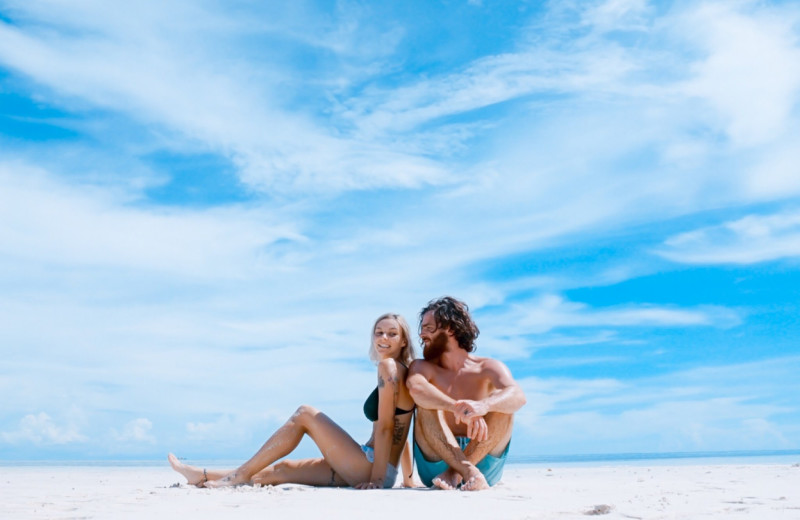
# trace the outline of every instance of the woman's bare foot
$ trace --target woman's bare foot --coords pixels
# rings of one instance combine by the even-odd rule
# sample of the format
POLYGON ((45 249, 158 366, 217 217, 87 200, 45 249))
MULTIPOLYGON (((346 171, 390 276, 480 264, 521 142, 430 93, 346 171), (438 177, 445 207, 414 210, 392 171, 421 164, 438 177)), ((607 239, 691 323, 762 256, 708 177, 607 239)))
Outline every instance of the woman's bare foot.
POLYGON ((250 479, 246 479, 242 478, 238 472, 234 472, 218 480, 211 480, 205 483, 205 487, 210 488, 220 488, 241 485, 250 483, 250 479))
POLYGON ((471 476, 462 484, 460 489, 463 491, 473 491, 489 489, 490 487, 487 482, 483 474, 476 470, 478 472, 471 476))
POLYGON ((449 468, 440 474, 432 480, 433 485, 444 490, 455 490, 462 481, 462 476, 451 468, 449 468))
POLYGON ((189 485, 193 485, 199 487, 203 487, 207 480, 206 470, 181 463, 179 460, 174 454, 170 453, 168 456, 168 460, 173 469, 177 472, 181 474, 186 478, 189 485))

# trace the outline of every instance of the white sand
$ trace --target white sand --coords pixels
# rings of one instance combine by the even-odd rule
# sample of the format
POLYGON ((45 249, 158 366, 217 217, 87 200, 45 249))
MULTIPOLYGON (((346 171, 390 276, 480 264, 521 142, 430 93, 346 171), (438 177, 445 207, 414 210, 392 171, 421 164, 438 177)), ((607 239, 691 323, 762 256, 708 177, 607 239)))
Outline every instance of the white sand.
POLYGON ((181 518, 238 518, 391 519, 423 520, 428 518, 547 519, 584 518, 592 512, 607 519, 637 518, 646 519, 800 519, 800 466, 788 464, 756 465, 711 465, 575 467, 567 466, 536 467, 508 466, 502 483, 488 491, 472 493, 455 491, 449 492, 420 489, 400 489, 373 491, 316 488, 294 485, 207 490, 186 486, 184 479, 165 464, 164 468, 142 467, 5 467, 0 482, 0 519, 23 519, 134 518, 151 520, 181 518))

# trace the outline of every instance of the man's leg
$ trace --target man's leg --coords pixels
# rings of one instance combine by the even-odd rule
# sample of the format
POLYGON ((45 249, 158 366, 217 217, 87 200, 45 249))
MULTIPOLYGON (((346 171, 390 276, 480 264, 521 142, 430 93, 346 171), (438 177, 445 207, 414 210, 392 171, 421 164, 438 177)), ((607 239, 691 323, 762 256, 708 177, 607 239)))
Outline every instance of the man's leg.
MULTIPOLYGON (((484 474, 489 484, 493 486, 502 474, 502 469, 505 461, 504 456, 511 438, 513 423, 513 415, 491 412, 484 417, 488 427, 488 439, 479 442, 471 440, 465 449, 464 454, 470 462, 475 465, 483 473, 490 471, 491 475, 484 474), (487 455, 491 456, 491 459, 486 459, 487 455)), ((471 482, 464 482, 462 489, 471 489, 471 482)))
MULTIPOLYGON (((433 484, 443 489, 455 489, 461 479, 474 482, 475 489, 486 487, 486 482, 481 473, 461 449, 451 430, 447 425, 442 411, 417 408, 415 420, 415 435, 416 443, 422 454, 429 461, 443 460, 449 468, 440 474, 432 480, 433 484)), ((418 465, 422 466, 426 461, 418 461, 418 465)))
POLYGON ((483 441, 470 441, 464 452, 471 463, 476 464, 487 455, 498 457, 502 454, 509 442, 511 437, 513 422, 513 416, 494 412, 490 412, 484 418, 488 427, 488 438, 483 441))

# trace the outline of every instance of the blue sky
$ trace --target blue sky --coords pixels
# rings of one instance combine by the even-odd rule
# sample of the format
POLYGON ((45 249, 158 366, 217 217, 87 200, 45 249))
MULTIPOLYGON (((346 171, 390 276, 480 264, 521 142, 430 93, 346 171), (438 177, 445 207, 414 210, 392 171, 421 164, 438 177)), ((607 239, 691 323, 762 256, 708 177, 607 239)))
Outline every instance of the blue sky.
POLYGON ((800 449, 800 303, 800 5, 782 1, 654 2, 635 0, 536 2, 429 1, 272 3, 188 0, 135 2, 0 1, 0 393, 0 459, 160 459, 170 450, 188 458, 238 458, 248 455, 302 402, 319 406, 361 441, 370 434, 359 408, 376 378, 366 355, 370 324, 381 312, 400 311, 416 324, 418 310, 430 299, 448 293, 468 302, 481 329, 477 353, 504 359, 527 393, 528 403, 515 421, 514 457, 592 453, 800 449))

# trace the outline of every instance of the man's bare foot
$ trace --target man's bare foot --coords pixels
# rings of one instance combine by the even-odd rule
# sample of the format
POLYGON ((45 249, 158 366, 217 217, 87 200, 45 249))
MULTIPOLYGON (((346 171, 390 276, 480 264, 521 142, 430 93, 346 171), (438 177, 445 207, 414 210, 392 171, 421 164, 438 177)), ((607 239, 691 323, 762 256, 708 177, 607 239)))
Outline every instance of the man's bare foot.
POLYGON ((182 463, 174 454, 170 453, 168 455, 168 460, 173 469, 177 472, 181 474, 187 479, 187 484, 199 487, 203 487, 208 480, 204 469, 199 468, 182 463))
POLYGON ((234 472, 218 480, 211 480, 205 483, 205 487, 210 488, 220 488, 241 485, 250 483, 250 479, 246 479, 242 478, 240 474, 236 472, 234 472))
POLYGON ((404 479, 403 482, 403 487, 406 488, 417 488, 426 487, 419 480, 415 478, 410 478, 412 479, 404 479))
POLYGON ((483 474, 478 471, 473 475, 469 478, 462 484, 460 489, 463 491, 473 491, 489 489, 490 487, 487 482, 483 474))
POLYGON ((432 480, 433 485, 444 490, 455 490, 462 481, 462 476, 451 468, 449 468, 440 474, 432 480))

